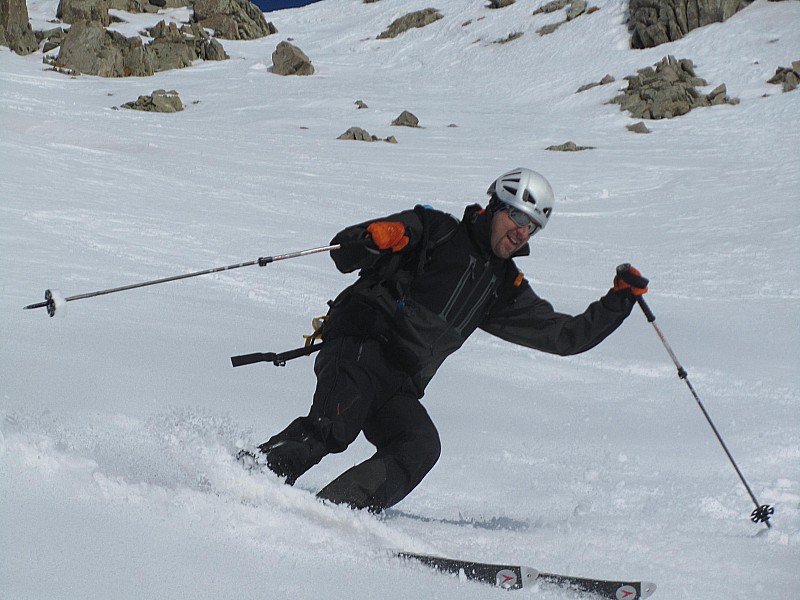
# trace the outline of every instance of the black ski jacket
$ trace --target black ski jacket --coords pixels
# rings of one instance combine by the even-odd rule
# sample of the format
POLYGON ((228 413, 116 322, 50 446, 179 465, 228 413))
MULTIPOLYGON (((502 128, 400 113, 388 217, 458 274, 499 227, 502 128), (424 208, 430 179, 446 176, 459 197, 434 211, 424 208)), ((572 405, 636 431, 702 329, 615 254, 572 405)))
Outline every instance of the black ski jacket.
MULTIPOLYGON (((491 216, 477 205, 468 206, 460 222, 449 214, 419 206, 414 209, 348 227, 334 237, 331 245, 363 238, 370 223, 377 221, 398 221, 405 224, 409 242, 400 252, 381 252, 370 246, 353 246, 330 252, 337 267, 344 274, 360 269, 359 278, 333 301, 322 333, 325 340, 344 335, 372 337, 383 341, 387 354, 411 376, 421 398, 428 383, 446 358, 461 347, 467 338, 478 328, 513 343, 559 355, 572 355, 591 349, 613 332, 631 312, 635 300, 630 292, 609 292, 576 317, 556 312, 550 303, 536 295, 511 259, 500 259, 490 248, 491 216)), ((527 245, 516 254, 527 255, 530 251, 527 245)))

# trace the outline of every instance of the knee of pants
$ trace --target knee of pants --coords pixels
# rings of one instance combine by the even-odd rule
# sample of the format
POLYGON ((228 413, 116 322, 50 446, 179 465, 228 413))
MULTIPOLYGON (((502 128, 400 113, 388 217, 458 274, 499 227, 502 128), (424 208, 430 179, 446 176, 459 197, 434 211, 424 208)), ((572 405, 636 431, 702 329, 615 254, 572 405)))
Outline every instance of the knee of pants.
POLYGON ((441 453, 441 443, 437 430, 431 424, 431 427, 402 434, 378 450, 378 456, 392 459, 402 470, 406 472, 410 483, 412 487, 416 486, 434 466, 440 457, 441 453))
POLYGON ((424 474, 430 471, 439 459, 441 455, 441 443, 438 431, 434 428, 426 437, 419 441, 422 456, 425 457, 419 469, 424 470, 424 474))

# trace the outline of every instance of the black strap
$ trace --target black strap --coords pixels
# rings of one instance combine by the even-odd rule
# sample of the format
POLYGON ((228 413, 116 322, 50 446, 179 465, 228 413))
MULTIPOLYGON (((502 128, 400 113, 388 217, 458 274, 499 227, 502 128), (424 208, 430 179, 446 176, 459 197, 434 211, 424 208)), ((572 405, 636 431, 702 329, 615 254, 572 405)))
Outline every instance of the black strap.
POLYGON ((303 356, 307 356, 320 350, 324 343, 318 343, 279 353, 272 352, 264 353, 254 353, 235 356, 231 357, 232 366, 235 367, 262 362, 271 362, 276 366, 285 366, 287 361, 303 356))

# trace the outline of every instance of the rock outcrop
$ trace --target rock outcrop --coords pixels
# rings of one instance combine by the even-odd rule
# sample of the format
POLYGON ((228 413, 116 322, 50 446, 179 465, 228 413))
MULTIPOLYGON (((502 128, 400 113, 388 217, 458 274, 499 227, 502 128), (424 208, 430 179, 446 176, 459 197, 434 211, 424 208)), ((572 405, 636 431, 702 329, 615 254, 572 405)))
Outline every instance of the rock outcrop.
POLYGON ((212 38, 196 24, 179 29, 175 23, 167 24, 163 21, 145 32, 155 38, 145 46, 139 36, 128 38, 115 31, 108 30, 99 23, 92 21, 76 21, 60 42, 59 54, 53 59, 44 59, 58 70, 74 74, 84 74, 109 77, 148 76, 157 72, 191 66, 194 60, 223 60, 229 58, 220 43, 212 38))
POLYGON ((56 17, 66 23, 70 24, 80 21, 92 21, 97 22, 104 26, 110 25, 109 8, 107 0, 60 0, 56 13, 56 17))
POLYGON ((22 55, 28 55, 35 51, 38 45, 29 21, 29 16, 25 0, 0 0, 0 46, 6 46, 16 53, 22 55))
POLYGON ((653 119, 673 118, 687 113, 694 108, 723 104, 738 104, 738 99, 728 98, 725 84, 718 86, 708 94, 702 94, 695 87, 708 85, 706 81, 696 76, 692 61, 687 59, 678 60, 670 55, 654 66, 639 70, 637 75, 625 77, 629 84, 623 93, 610 101, 620 105, 621 110, 627 110, 634 118, 653 119))
POLYGON ((745 0, 629 0, 630 26, 632 31, 631 46, 637 49, 648 48, 679 39, 691 31, 700 27, 728 19, 746 4, 745 0))
POLYGON ((236 40, 255 40, 278 32, 273 24, 267 22, 262 11, 254 4, 246 0, 195 0, 194 7, 193 20, 197 22, 203 27, 213 29, 217 38, 236 40))

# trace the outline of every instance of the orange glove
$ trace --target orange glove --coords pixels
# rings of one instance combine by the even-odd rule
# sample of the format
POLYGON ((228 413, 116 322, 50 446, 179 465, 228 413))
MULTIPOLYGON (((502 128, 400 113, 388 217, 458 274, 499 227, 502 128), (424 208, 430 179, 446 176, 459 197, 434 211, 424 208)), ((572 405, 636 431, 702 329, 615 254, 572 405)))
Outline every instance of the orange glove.
POLYGON ((613 291, 619 292, 629 288, 634 296, 640 296, 644 294, 648 291, 648 287, 649 280, 641 275, 639 271, 628 263, 624 263, 617 267, 617 274, 614 279, 613 291))
POLYGON ((379 221, 369 225, 367 229, 375 245, 381 250, 390 250, 397 252, 403 249, 409 243, 409 237, 406 235, 405 226, 402 222, 385 222, 379 221))

